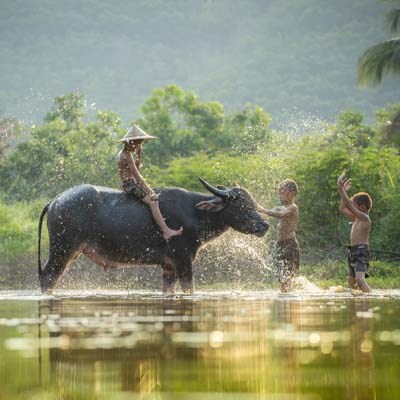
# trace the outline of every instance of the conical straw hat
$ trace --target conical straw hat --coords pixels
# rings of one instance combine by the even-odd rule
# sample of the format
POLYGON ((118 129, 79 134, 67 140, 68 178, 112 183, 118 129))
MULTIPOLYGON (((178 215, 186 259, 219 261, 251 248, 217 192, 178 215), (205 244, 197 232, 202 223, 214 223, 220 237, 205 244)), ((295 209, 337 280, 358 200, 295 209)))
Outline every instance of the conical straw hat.
POLYGON ((131 140, 147 140, 155 138, 157 138, 148 134, 139 127, 138 126, 134 124, 128 131, 126 135, 121 139, 117 142, 127 142, 131 140))

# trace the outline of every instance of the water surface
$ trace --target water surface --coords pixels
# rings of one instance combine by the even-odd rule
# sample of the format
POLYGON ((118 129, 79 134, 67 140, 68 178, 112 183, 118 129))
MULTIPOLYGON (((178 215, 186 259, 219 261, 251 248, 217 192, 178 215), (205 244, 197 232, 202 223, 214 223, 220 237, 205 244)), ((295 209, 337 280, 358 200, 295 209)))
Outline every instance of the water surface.
POLYGON ((204 292, 191 296, 163 297, 159 294, 142 292, 126 293, 62 293, 56 297, 20 292, 0 292, 0 399, 275 399, 400 399, 400 292, 376 292, 371 296, 354 297, 347 293, 339 294, 326 293, 281 295, 271 292, 204 292))

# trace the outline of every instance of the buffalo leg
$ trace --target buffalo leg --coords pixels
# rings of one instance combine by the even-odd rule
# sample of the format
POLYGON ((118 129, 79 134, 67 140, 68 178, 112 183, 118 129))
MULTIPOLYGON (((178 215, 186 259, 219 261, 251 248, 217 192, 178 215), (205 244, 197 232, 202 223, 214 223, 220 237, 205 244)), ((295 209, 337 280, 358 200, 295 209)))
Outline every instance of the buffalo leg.
POLYGON ((61 277, 64 271, 69 264, 74 260, 75 260, 80 253, 80 250, 75 248, 64 249, 60 248, 62 246, 50 246, 49 258, 40 276, 40 280, 41 288, 42 292, 50 292, 54 288, 61 277))
POLYGON ((177 276, 176 271, 174 266, 170 264, 164 264, 162 267, 162 275, 163 287, 162 285, 163 294, 174 294, 175 292, 175 287, 177 279, 177 276))
POLYGON ((191 264, 189 265, 185 265, 182 269, 178 269, 178 277, 181 287, 182 291, 187 294, 193 294, 194 289, 193 286, 193 277, 192 266, 191 264))

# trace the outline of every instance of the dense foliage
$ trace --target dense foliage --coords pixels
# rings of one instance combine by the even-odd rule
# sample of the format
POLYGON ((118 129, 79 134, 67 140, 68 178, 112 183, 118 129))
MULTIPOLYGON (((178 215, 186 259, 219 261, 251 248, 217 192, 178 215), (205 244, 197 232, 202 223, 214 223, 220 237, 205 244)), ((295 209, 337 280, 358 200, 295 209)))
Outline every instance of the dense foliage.
MULTIPOLYGON (((195 94, 172 84, 154 91, 143 105, 141 117, 134 121, 159 138, 144 145, 145 160, 143 172, 151 186, 179 186, 194 190, 203 190, 196 177, 201 176, 215 184, 230 186, 237 184, 249 189, 262 205, 269 207, 277 204, 276 187, 281 180, 289 177, 295 179, 299 186, 298 202, 300 211, 298 235, 303 251, 303 260, 316 262, 328 258, 343 258, 349 232, 348 221, 338 213, 339 198, 336 186, 337 176, 344 172, 353 179, 353 191, 368 191, 374 202, 371 214, 373 225, 371 244, 374 249, 397 251, 400 229, 396 221, 400 221, 400 164, 398 135, 386 136, 387 121, 400 111, 400 105, 393 105, 378 111, 376 123, 372 125, 365 124, 361 113, 347 110, 338 115, 336 122, 320 131, 296 136, 274 131, 269 127, 270 117, 261 107, 247 107, 237 113, 226 113, 222 104, 215 102, 201 102, 195 94)), ((119 187, 115 155, 121 146, 116 140, 124 135, 118 114, 99 110, 93 118, 87 117, 84 96, 75 92, 56 98, 43 123, 30 129, 16 124, 10 129, 9 136, 13 144, 0 158, 0 216, 1 263, 7 264, 25 260, 34 255, 36 243, 36 225, 40 208, 58 193, 75 184, 86 183, 115 187, 119 187)), ((268 243, 274 236, 274 222, 266 239, 268 243)))
POLYGON ((355 90, 357 58, 370 46, 385 39, 385 11, 391 7, 380 0, 261 0, 175 1, 153 0, 118 1, 114 4, 107 0, 87 1, 53 0, 23 1, 2 0, 0 7, 0 45, 2 61, 0 65, 0 116, 10 115, 26 121, 41 121, 55 96, 78 89, 87 94, 92 109, 113 109, 126 123, 155 88, 174 83, 200 94, 203 99, 217 99, 230 109, 241 109, 249 102, 260 105, 272 113, 274 120, 291 118, 294 108, 303 113, 331 119, 342 109, 354 108, 372 116, 374 110, 389 102, 397 102, 400 85, 397 81, 389 81, 377 90, 355 90))

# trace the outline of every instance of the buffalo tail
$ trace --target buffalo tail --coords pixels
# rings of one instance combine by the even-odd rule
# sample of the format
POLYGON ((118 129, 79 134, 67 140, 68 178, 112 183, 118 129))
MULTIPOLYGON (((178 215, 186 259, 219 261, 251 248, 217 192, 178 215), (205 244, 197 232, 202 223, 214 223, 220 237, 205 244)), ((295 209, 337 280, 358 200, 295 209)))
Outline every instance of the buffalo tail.
POLYGON ((45 206, 42 210, 39 218, 38 235, 38 270, 39 280, 40 280, 42 272, 41 265, 41 239, 42 223, 43 219, 49 208, 50 202, 45 205, 45 206))

